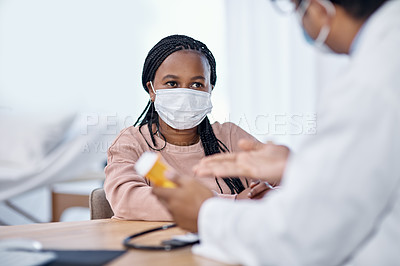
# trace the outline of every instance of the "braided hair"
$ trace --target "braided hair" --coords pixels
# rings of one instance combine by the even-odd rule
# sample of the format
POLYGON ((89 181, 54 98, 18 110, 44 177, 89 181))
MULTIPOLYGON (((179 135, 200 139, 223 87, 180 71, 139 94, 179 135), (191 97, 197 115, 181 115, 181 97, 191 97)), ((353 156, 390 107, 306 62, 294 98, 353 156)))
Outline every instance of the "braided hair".
MULTIPOLYGON (((211 85, 215 86, 216 80, 216 62, 214 56, 205 44, 190 37, 183 35, 171 35, 160 40, 149 52, 145 60, 142 75, 142 84, 144 89, 149 93, 147 85, 147 82, 154 80, 156 72, 165 59, 174 52, 182 50, 192 50, 197 51, 204 55, 208 62, 210 67, 210 71, 211 75, 210 80, 211 85)), ((139 131, 143 136, 141 129, 142 127, 147 125, 153 146, 149 144, 145 138, 144 138, 148 146, 154 150, 159 151, 165 148, 166 143, 166 139, 159 129, 159 116, 155 109, 154 103, 150 99, 147 105, 133 126, 139 125, 139 131), (164 140, 164 146, 158 149, 154 136, 158 132, 164 140), (153 132, 153 124, 156 124, 156 132, 153 132)), ((206 156, 222 152, 229 152, 228 148, 219 140, 217 138, 214 133, 208 117, 205 117, 199 125, 197 130, 206 156)), ((224 181, 230 189, 231 194, 237 194, 246 189, 240 179, 236 177, 230 178, 223 178, 224 181)), ((214 178, 222 194, 223 192, 217 178, 214 178)))

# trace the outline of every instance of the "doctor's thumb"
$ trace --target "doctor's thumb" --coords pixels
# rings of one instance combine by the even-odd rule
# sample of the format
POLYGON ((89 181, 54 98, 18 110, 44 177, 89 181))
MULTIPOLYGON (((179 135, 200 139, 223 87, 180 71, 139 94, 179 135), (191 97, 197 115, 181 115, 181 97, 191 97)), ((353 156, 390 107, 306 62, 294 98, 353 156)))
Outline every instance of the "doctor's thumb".
POLYGON ((240 139, 238 143, 239 148, 244 151, 251 151, 260 149, 263 145, 262 143, 255 140, 247 139, 240 139))
POLYGON ((175 170, 171 169, 167 169, 165 172, 165 177, 174 183, 179 185, 181 179, 179 175, 175 170))

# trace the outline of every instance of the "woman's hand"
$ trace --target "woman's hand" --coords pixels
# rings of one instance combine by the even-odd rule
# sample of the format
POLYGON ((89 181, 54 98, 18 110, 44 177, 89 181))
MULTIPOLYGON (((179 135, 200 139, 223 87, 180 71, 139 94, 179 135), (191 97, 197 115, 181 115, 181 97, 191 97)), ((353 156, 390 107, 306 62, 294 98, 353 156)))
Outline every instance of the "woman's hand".
POLYGON ((259 180, 255 182, 252 182, 250 185, 250 191, 248 195, 249 198, 254 199, 260 199, 264 197, 266 193, 267 193, 272 189, 270 185, 266 185, 268 184, 259 180))
POLYGON ((240 176, 249 178, 266 180, 271 184, 276 185, 280 183, 287 161, 290 151, 286 146, 277 145, 270 143, 265 144, 248 140, 239 140, 239 147, 244 151, 235 153, 226 153, 209 156, 201 160, 199 164, 194 167, 195 173, 199 176, 215 176, 219 177, 240 176))
POLYGON ((249 196, 249 194, 251 189, 250 187, 243 190, 243 191, 236 195, 235 200, 241 200, 250 199, 249 196))
POLYGON ((255 182, 253 182, 251 183, 249 188, 247 188, 237 195, 235 199, 237 200, 250 199, 259 199, 263 198, 266 193, 271 189, 265 182, 260 182, 259 180, 255 182))

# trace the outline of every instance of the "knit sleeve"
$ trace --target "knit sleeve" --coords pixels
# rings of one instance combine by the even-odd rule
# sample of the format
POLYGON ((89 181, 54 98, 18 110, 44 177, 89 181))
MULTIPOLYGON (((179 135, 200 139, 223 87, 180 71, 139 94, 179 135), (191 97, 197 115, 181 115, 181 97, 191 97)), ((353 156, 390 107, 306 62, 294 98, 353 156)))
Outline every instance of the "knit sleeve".
POLYGON ((108 155, 107 166, 105 169, 106 179, 104 185, 106 196, 114 212, 114 218, 129 220, 166 221, 171 221, 172 219, 169 213, 151 192, 152 188, 149 181, 136 173, 134 166, 140 155, 144 152, 143 145, 143 138, 138 130, 123 130, 108 150, 108 155))

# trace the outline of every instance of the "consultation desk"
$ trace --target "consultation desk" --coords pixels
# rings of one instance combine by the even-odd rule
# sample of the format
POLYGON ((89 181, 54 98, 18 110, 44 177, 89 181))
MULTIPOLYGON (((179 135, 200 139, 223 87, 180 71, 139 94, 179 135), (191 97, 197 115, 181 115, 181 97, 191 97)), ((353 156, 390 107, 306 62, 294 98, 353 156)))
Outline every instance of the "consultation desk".
MULTIPOLYGON (((0 239, 14 237, 30 238, 40 241, 45 249, 82 250, 123 250, 124 247, 122 243, 123 239, 129 235, 165 224, 161 222, 122 221, 111 219, 104 219, 102 220, 97 220, 73 222, 66 222, 35 224, 11 226, 0 226, 0 239)), ((226 265, 221 263, 192 254, 190 246, 180 249, 169 251, 150 251, 130 249, 122 255, 109 263, 109 265, 212 265, 226 265)), ((145 244, 157 244, 162 240, 168 239, 170 236, 185 233, 182 229, 175 228, 156 232, 141 240, 145 244)))

